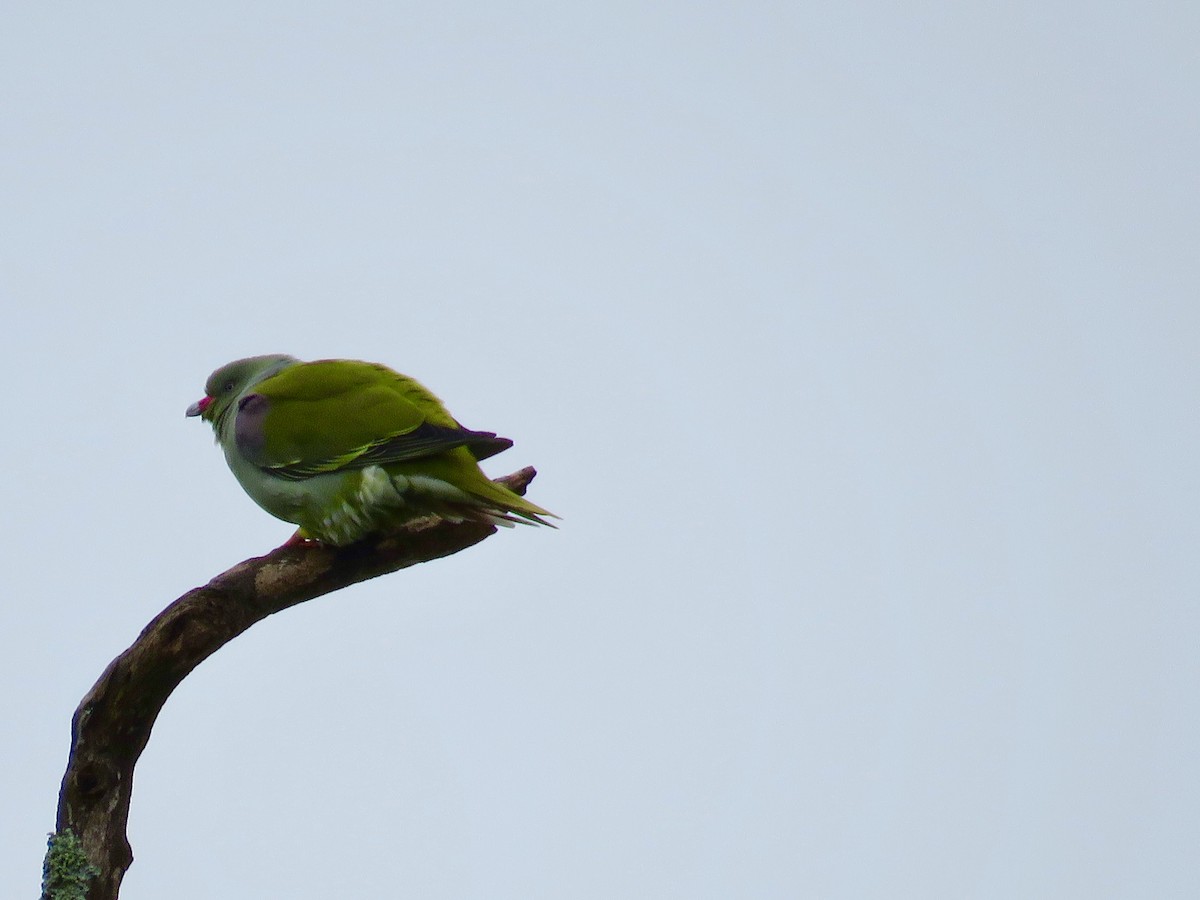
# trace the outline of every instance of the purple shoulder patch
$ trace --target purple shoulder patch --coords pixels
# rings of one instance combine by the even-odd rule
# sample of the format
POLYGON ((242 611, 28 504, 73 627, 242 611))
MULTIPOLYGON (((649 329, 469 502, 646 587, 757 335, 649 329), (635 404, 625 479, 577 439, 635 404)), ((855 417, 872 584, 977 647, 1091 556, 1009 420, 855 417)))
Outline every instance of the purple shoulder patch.
POLYGON ((252 462, 261 463, 265 440, 264 423, 271 402, 265 397, 258 394, 249 394, 238 402, 238 410, 235 422, 235 440, 239 451, 252 462))

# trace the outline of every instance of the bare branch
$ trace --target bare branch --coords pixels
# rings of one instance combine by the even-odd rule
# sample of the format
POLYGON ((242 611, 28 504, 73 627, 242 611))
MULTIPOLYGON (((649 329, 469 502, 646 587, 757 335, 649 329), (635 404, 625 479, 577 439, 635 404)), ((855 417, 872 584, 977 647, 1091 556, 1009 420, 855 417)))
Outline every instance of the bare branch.
MULTIPOLYGON (((134 768, 159 713, 170 694, 199 663, 260 620, 272 614, 346 586, 466 549, 496 532, 495 526, 471 522, 454 524, 434 517, 415 521, 398 533, 339 549, 316 543, 285 545, 265 555, 241 563, 172 603, 147 625, 133 644, 110 664, 80 704, 73 717, 71 753, 61 787, 56 826, 59 835, 70 829, 79 839, 90 863, 100 871, 88 887, 87 900, 116 900, 122 878, 134 858, 126 834, 134 768)), ((536 472, 529 466, 498 481, 522 495, 536 472)))

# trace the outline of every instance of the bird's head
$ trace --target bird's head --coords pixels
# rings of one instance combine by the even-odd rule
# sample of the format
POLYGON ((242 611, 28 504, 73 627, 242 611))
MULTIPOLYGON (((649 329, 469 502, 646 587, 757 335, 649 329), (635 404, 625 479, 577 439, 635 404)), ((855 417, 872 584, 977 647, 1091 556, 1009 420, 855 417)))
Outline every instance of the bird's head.
POLYGON ((205 396, 187 408, 186 417, 199 417, 210 422, 219 436, 224 421, 239 400, 256 384, 298 361, 293 356, 274 354, 243 359, 226 364, 210 375, 205 386, 205 396))

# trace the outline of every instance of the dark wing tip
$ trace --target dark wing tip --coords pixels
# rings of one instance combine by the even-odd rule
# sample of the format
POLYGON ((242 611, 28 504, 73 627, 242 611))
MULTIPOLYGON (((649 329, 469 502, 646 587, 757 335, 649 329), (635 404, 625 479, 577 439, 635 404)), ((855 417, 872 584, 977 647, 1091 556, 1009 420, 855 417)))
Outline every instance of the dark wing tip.
POLYGON ((500 453, 512 447, 514 443, 511 439, 500 437, 493 433, 485 432, 472 432, 464 430, 470 437, 465 444, 477 461, 482 461, 500 453))

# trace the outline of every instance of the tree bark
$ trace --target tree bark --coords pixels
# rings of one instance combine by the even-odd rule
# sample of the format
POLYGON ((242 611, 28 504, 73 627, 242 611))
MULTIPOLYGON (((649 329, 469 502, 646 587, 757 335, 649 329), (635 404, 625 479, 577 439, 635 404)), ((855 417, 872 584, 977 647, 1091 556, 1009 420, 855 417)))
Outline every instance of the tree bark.
MULTIPOLYGON (((126 835, 134 769, 160 710, 174 689, 202 661, 257 622, 274 613, 341 588, 468 548, 496 532, 495 526, 473 522, 451 523, 435 517, 413 521, 403 531, 338 549, 318 543, 287 544, 262 557, 248 559, 179 598, 155 617, 127 650, 113 660, 81 702, 73 717, 71 750, 59 797, 56 834, 69 830, 77 836, 91 865, 99 870, 88 886, 87 900, 114 900, 134 856, 126 835)), ((522 495, 537 472, 529 466, 498 481, 522 495)))

